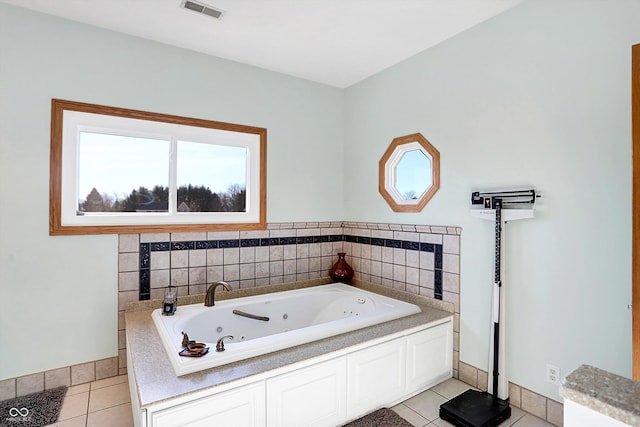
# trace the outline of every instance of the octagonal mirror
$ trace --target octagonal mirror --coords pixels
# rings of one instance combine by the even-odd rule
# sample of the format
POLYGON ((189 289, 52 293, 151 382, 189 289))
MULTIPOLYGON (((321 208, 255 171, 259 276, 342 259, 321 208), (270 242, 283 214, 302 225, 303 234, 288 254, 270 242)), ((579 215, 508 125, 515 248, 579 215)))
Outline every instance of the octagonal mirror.
POLYGON ((394 212, 420 212, 439 188, 439 152, 419 133, 395 138, 391 143, 379 162, 379 192, 387 202, 394 212))

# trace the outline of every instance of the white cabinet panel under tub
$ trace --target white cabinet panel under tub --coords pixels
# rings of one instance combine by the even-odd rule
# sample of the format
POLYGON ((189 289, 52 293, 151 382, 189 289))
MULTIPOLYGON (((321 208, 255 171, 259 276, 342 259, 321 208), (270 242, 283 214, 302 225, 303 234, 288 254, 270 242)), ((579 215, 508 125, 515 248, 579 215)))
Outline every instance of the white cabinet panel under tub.
MULTIPOLYGON (((142 408, 133 407, 136 426, 163 427, 186 426, 230 425, 241 427, 271 427, 332 426, 341 425, 379 408, 392 406, 452 376, 452 318, 448 317, 439 321, 411 329, 283 367, 275 370, 194 393, 193 397, 181 396, 142 408)), ((138 393, 133 382, 132 394, 138 393)))
POLYGON ((264 381, 258 383, 240 387, 227 391, 163 410, 151 413, 150 426, 155 427, 173 427, 177 426, 202 427, 208 427, 214 425, 241 427, 260 427, 265 425, 264 381))
POLYGON ((335 359, 272 378, 268 379, 266 387, 267 413, 267 426, 298 427, 305 426, 312 427, 333 426, 338 425, 346 418, 346 361, 344 357, 335 359))
MULTIPOLYGON (((302 344, 287 345, 241 360, 190 372, 176 372, 152 315, 153 308, 144 302, 132 304, 125 313, 127 366, 135 427, 167 427, 191 425, 230 425, 243 427, 326 426, 341 425, 382 407, 389 407, 409 398, 452 376, 453 342, 453 305, 447 303, 368 283, 360 283, 346 290, 351 295, 356 291, 354 306, 340 302, 338 312, 348 314, 347 319, 364 317, 366 305, 388 308, 379 295, 408 303, 418 308, 419 312, 383 321, 374 325, 358 325, 352 329, 302 344)), ((311 302, 286 305, 285 314, 271 310, 270 317, 284 321, 292 320, 301 307, 318 304, 330 311, 337 307, 322 301, 315 295, 311 302)), ((208 338, 205 330, 183 324, 168 329, 180 331, 186 325, 193 339, 212 344, 217 335, 228 331, 216 331, 216 335, 208 338)), ((261 342, 261 337, 247 338, 261 323, 242 317, 250 326, 240 336, 238 348, 250 341, 261 342)), ((264 293, 271 308, 286 294, 288 286, 264 293)), ((207 307, 206 313, 224 312, 224 301, 236 308, 246 299, 241 298, 223 300, 213 308, 207 307)), ((336 294, 332 288, 313 285, 313 291, 336 294)), ((224 353, 212 353, 211 358, 232 352, 234 346, 230 343, 224 353)), ((250 306, 246 313, 265 315, 259 312, 257 306, 250 306)), ((188 317, 188 305, 184 305, 177 310, 188 317)), ((260 294, 262 290, 257 288, 246 292, 260 294)), ((343 324, 343 318, 331 321, 343 324)), ((180 343, 182 338, 171 340, 180 343)), ((301 315, 311 315, 304 310, 301 315)))
POLYGON ((407 346, 406 383, 407 391, 430 387, 441 381, 450 377, 452 369, 452 359, 451 355, 453 351, 453 324, 449 322, 435 328, 430 328, 407 337, 407 346))
POLYGON ((406 339, 403 337, 356 352, 347 356, 348 364, 348 389, 347 398, 349 418, 355 418, 360 414, 365 413, 372 407, 382 406, 399 398, 405 394, 406 348, 406 339))

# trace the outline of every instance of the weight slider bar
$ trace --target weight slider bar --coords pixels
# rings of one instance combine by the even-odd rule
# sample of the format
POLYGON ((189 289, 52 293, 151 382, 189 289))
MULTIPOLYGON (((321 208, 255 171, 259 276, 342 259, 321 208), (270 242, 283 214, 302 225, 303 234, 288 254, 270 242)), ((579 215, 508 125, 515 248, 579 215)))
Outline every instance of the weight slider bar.
POLYGON ((535 204, 535 199, 540 196, 535 194, 535 190, 531 189, 532 190, 521 190, 497 192, 473 192, 471 196, 471 205, 480 205, 485 209, 496 209, 496 200, 500 200, 503 207, 515 205, 531 205, 535 204))

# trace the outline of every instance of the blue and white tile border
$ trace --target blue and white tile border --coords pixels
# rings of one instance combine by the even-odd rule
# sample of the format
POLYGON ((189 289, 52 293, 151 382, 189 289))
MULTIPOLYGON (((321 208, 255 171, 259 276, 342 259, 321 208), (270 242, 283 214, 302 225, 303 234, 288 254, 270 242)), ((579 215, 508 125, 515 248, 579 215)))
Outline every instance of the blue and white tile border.
POLYGON ((458 360, 460 281, 459 273, 461 228, 402 224, 347 222, 298 222, 294 223, 269 223, 266 230, 178 233, 137 234, 119 235, 119 370, 126 373, 124 307, 127 302, 162 298, 164 290, 169 284, 178 287, 178 295, 203 294, 208 283, 223 279, 236 288, 263 286, 327 277, 328 271, 337 258, 337 252, 346 252, 348 261, 358 279, 453 303, 455 307, 454 328, 454 373, 457 378, 458 360))

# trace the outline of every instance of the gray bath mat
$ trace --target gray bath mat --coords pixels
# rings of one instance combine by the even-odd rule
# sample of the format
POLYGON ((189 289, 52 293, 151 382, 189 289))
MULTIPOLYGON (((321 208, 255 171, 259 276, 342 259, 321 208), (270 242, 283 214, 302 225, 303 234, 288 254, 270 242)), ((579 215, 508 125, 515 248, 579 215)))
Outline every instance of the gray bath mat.
POLYGON ((57 422, 65 395, 67 390, 67 386, 60 387, 0 402, 0 426, 5 427, 40 427, 57 422))
POLYGON ((343 426, 344 427, 413 427, 412 424, 407 421, 392 410, 387 408, 383 408, 358 419, 353 421, 343 426))

